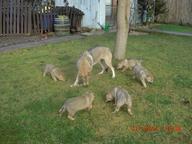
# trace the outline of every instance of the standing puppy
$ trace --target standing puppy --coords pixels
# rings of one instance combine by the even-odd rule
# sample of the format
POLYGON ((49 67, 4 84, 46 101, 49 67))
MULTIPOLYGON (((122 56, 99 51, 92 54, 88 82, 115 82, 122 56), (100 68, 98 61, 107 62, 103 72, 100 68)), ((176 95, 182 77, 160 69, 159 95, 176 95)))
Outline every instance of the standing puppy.
POLYGON ((134 77, 137 78, 140 82, 141 80, 142 85, 146 88, 147 86, 146 81, 150 83, 153 83, 154 79, 153 75, 146 69, 141 65, 140 64, 136 64, 133 68, 134 77))
POLYGON ((47 73, 49 73, 54 81, 60 80, 63 81, 65 80, 63 72, 58 68, 51 64, 46 64, 46 65, 44 69, 43 76, 45 77, 47 73))
POLYGON ((114 112, 112 113, 114 113, 118 112, 121 107, 125 104, 127 105, 127 109, 129 114, 132 115, 133 115, 131 111, 132 105, 132 99, 127 90, 124 89, 119 87, 116 87, 112 89, 106 96, 106 102, 108 102, 114 100, 115 100, 115 103, 116 107, 114 112))
POLYGON ((63 105, 59 111, 59 113, 62 115, 66 110, 68 113, 68 118, 71 120, 75 120, 74 116, 76 112, 77 112, 84 109, 88 109, 88 110, 92 109, 92 104, 95 97, 93 93, 91 92, 87 92, 83 95, 78 97, 71 98, 66 100, 63 105))
POLYGON ((77 63, 77 65, 78 71, 76 79, 73 85, 71 85, 71 87, 79 85, 79 80, 81 77, 83 81, 83 85, 89 85, 89 74, 91 73, 93 65, 93 61, 92 57, 89 53, 88 51, 85 51, 79 59, 77 63))
POLYGON ((106 66, 110 68, 112 72, 112 78, 115 78, 115 73, 114 69, 112 65, 112 54, 109 48, 100 46, 97 47, 93 48, 92 48, 88 50, 88 51, 92 57, 93 59, 93 65, 94 65, 98 63, 101 65, 102 71, 98 74, 103 74, 106 69, 106 66), (104 64, 102 63, 103 61, 104 63, 104 64))

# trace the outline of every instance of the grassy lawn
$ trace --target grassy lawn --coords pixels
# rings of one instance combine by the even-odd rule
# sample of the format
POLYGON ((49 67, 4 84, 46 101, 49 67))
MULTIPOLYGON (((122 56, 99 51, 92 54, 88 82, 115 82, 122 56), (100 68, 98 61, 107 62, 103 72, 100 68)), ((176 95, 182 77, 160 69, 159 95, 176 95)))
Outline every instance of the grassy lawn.
MULTIPOLYGON (((73 144, 88 143, 95 144, 106 143, 119 144, 117 143, 150 144, 156 143, 167 144, 175 143, 182 144, 192 142, 192 66, 192 42, 190 37, 182 37, 156 34, 141 36, 130 36, 128 41, 127 58, 143 58, 144 64, 155 76, 155 82, 146 89, 145 89, 136 81, 132 77, 132 72, 127 72, 123 73, 116 70, 116 78, 112 80, 110 71, 102 75, 96 75, 100 70, 100 66, 95 66, 91 76, 90 86, 86 87, 70 88, 70 84, 74 82, 76 74, 76 61, 81 53, 85 50, 96 45, 103 45, 113 49, 115 44, 115 33, 98 36, 92 36, 84 39, 54 44, 50 44, 37 48, 19 50, 7 53, 0 53, 0 143, 5 144, 46 144, 66 144, 70 143, 73 144), (95 93, 96 97, 92 111, 82 111, 76 114, 76 121, 69 121, 66 116, 60 117, 57 112, 63 103, 64 99, 81 95, 89 89, 95 93), (127 114, 126 107, 122 108, 119 113, 115 114, 110 113, 114 110, 113 104, 104 102, 106 92, 113 87, 119 85, 127 89, 133 98, 133 106, 132 110, 134 114, 132 117, 127 114), (67 80, 66 82, 54 82, 49 76, 42 78, 42 68, 47 63, 52 63, 62 68, 65 73, 67 80), (187 99, 191 102, 185 105, 181 101, 183 98, 187 99)), ((112 62, 116 67, 117 60, 112 62)))
POLYGON ((184 26, 173 24, 156 24, 151 27, 153 28, 166 31, 181 32, 183 32, 192 33, 192 27, 190 26, 184 26))

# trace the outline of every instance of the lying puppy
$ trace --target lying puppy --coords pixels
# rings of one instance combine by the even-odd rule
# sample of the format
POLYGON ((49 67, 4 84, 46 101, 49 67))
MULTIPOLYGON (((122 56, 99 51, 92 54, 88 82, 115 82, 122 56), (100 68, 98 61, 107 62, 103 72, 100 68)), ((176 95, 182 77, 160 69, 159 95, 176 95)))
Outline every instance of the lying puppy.
POLYGON ((133 67, 137 64, 141 64, 142 60, 132 59, 125 59, 123 60, 118 64, 117 69, 119 69, 117 70, 122 69, 122 73, 123 72, 128 69, 132 70, 133 67))
POLYGON ((76 112, 77 112, 84 109, 88 109, 88 110, 92 109, 92 104, 95 97, 93 93, 91 92, 86 92, 84 95, 77 97, 70 98, 65 101, 63 105, 59 111, 59 112, 62 117, 62 115, 66 110, 68 113, 68 118, 71 120, 75 120, 74 116, 76 112))
POLYGON ((129 114, 132 115, 133 115, 131 111, 132 105, 132 99, 127 90, 124 89, 119 87, 114 87, 106 96, 106 102, 108 102, 114 100, 115 100, 115 103, 116 107, 114 112, 112 113, 114 113, 118 112, 121 107, 125 104, 127 105, 127 109, 129 114))
POLYGON ((77 63, 78 72, 77 75, 76 79, 73 85, 71 85, 71 87, 79 85, 79 81, 81 77, 83 81, 83 85, 89 85, 89 74, 91 73, 93 65, 93 61, 92 57, 89 53, 88 51, 85 51, 80 57, 77 63))
POLYGON ((61 81, 65 81, 64 74, 60 69, 51 64, 46 64, 45 68, 44 69, 43 76, 45 77, 47 73, 49 73, 54 81, 60 80, 61 81))
POLYGON ((154 79, 153 75, 146 69, 140 64, 136 64, 133 68, 134 78, 137 78, 140 82, 141 80, 142 85, 146 88, 147 87, 146 82, 146 81, 150 83, 153 83, 154 79))
POLYGON ((101 66, 102 70, 99 74, 103 74, 106 69, 106 67, 109 67, 111 69, 112 73, 112 78, 115 78, 115 73, 114 69, 112 65, 112 54, 109 48, 100 46, 96 47, 95 47, 88 50, 88 51, 92 57, 93 59, 93 65, 97 64, 98 62, 101 66))

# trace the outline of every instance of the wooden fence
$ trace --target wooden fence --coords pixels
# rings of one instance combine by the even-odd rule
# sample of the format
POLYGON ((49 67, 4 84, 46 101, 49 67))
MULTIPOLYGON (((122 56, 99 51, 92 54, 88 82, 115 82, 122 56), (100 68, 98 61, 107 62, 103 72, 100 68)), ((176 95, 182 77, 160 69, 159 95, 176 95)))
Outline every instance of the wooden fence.
POLYGON ((192 0, 165 0, 168 11, 166 14, 159 16, 158 21, 161 22, 172 23, 188 25, 192 25, 192 0))
POLYGON ((41 6, 35 7, 29 2, 22 0, 10 0, 12 1, 6 0, 0 0, 0 36, 8 35, 27 34, 36 33, 40 33, 45 29, 49 32, 53 31, 53 24, 54 14, 53 9, 47 6, 41 6))

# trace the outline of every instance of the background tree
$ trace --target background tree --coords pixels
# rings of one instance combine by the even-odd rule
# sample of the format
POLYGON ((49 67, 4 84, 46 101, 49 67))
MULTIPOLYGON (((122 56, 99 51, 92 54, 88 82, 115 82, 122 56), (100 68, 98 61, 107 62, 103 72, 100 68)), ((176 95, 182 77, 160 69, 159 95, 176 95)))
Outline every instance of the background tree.
POLYGON ((129 28, 129 24, 130 8, 130 0, 118 0, 117 18, 117 30, 116 41, 116 45, 114 53, 115 58, 119 60, 123 59, 124 58, 125 58, 127 43, 128 34, 129 28))

